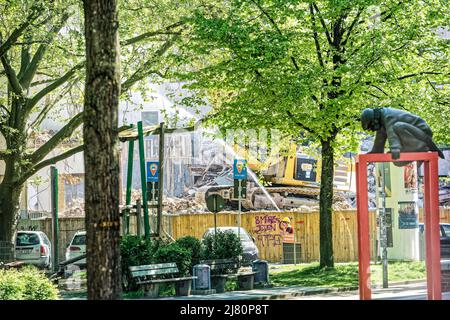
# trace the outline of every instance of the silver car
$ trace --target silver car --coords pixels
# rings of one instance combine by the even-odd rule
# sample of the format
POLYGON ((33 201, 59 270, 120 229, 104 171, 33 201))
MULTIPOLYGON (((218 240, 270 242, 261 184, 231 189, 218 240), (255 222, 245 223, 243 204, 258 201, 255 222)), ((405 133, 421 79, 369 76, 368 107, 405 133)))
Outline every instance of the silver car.
MULTIPOLYGON (((259 259, 259 251, 255 243, 254 239, 245 229, 241 227, 240 230, 240 240, 243 248, 242 261, 242 266, 250 266, 254 260, 259 259)), ((231 231, 237 235, 238 233, 238 227, 217 227, 217 230, 222 232, 231 231)), ((215 230, 214 228, 209 228, 202 237, 204 238, 210 234, 214 234, 215 230)))
POLYGON ((31 264, 36 266, 40 268, 52 268, 51 244, 46 234, 40 231, 18 231, 16 236, 16 240, 15 253, 17 261, 22 261, 27 264, 31 264))

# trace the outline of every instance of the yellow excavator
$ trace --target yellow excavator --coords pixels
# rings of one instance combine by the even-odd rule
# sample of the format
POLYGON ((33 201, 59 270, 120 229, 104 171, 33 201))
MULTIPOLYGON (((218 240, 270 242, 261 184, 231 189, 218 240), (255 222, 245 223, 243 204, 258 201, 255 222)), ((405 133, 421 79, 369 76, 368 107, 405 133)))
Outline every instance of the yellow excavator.
MULTIPOLYGON (((320 191, 320 175, 321 161, 316 159, 301 152, 296 144, 291 144, 288 153, 283 156, 278 155, 270 157, 264 161, 251 156, 246 149, 235 146, 235 151, 238 156, 247 160, 248 168, 263 180, 264 187, 253 182, 249 181, 246 186, 246 196, 242 203, 243 207, 248 210, 274 209, 276 207, 283 209, 297 208, 303 206, 313 207, 318 205, 318 198, 320 191)), ((334 174, 334 201, 349 202, 349 206, 353 206, 355 189, 354 176, 354 160, 350 157, 338 159, 334 174)), ((197 199, 205 201, 210 194, 220 194, 229 205, 235 206, 237 200, 234 196, 234 186, 222 186, 206 186, 199 189, 197 193, 197 199)))

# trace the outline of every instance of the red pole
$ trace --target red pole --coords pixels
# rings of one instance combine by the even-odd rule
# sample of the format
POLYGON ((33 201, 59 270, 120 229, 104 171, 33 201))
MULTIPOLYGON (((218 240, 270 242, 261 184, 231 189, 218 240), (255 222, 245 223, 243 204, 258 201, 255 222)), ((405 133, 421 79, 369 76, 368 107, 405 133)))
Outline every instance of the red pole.
POLYGON ((368 204, 367 170, 367 162, 364 160, 361 161, 362 156, 358 156, 356 167, 357 177, 357 207, 358 235, 359 274, 359 291, 361 300, 371 300, 370 268, 370 248, 369 227, 368 204))
POLYGON ((432 270, 432 259, 431 236, 432 232, 430 231, 431 227, 431 206, 430 199, 431 201, 430 188, 430 165, 429 161, 425 161, 424 164, 424 224, 426 251, 426 260, 427 282, 427 287, 428 299, 432 299, 433 295, 433 283, 432 279, 433 275, 432 270))
POLYGON ((430 228, 430 240, 431 254, 432 254, 430 263, 431 265, 432 285, 433 291, 432 297, 428 297, 429 299, 438 300, 442 299, 440 275, 441 274, 440 265, 440 231, 439 203, 438 196, 439 198, 438 179, 438 164, 437 153, 435 153, 435 158, 430 161, 429 165, 430 183, 429 187, 430 191, 430 228))

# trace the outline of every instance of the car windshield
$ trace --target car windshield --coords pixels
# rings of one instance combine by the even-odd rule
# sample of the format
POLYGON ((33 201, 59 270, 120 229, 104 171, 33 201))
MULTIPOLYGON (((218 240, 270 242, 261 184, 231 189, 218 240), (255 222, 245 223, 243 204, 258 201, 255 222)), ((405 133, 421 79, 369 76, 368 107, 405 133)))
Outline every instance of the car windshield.
POLYGON ((16 246, 25 246, 36 245, 40 243, 40 240, 38 235, 33 233, 20 233, 17 235, 16 242, 16 246))
POLYGON ((73 240, 72 243, 72 245, 85 245, 86 243, 86 235, 76 235, 73 240))
MULTIPOLYGON (((240 235, 240 240, 244 242, 252 241, 250 237, 247 233, 246 231, 241 230, 240 235)), ((223 232, 233 232, 237 235, 238 234, 238 230, 236 229, 218 229, 218 231, 223 232)), ((208 231, 205 235, 205 236, 207 235, 214 234, 214 229, 210 230, 208 230, 208 231)))
POLYGON ((445 235, 446 237, 450 237, 450 225, 442 225, 443 229, 444 229, 445 235))

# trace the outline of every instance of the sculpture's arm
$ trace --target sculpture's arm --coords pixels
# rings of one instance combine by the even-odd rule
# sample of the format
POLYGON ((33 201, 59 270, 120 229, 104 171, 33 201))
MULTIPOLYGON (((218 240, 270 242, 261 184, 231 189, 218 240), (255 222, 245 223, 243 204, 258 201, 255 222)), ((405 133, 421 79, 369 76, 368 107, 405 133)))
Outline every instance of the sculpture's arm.
POLYGON ((385 130, 381 129, 377 131, 376 135, 372 149, 369 153, 384 153, 384 149, 387 138, 387 134, 386 134, 385 130))

